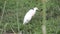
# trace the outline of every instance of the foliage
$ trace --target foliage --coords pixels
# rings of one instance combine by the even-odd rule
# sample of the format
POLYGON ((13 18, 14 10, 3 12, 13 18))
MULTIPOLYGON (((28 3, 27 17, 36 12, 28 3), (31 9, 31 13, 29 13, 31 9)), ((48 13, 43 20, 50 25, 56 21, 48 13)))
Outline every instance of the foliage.
MULTIPOLYGON (((42 28, 41 30, 42 20, 42 13, 43 15, 42 11, 43 9, 42 8, 42 4, 41 0, 4 0, 0 0, 0 33, 4 32, 2 31, 11 32, 15 32, 24 31, 25 29, 26 33, 28 30, 28 33, 27 34, 31 31, 31 34, 42 34, 42 28), (39 8, 39 12, 38 10, 37 12, 30 22, 31 23, 29 23, 26 25, 21 24, 23 23, 23 20, 24 16, 28 10, 35 7, 35 6, 39 8), (3 11, 5 1, 6 1, 6 4, 4 13, 3 18, 1 23, 1 18, 3 11)), ((47 23, 46 21, 47 30, 47 34, 59 34, 60 30, 60 22, 59 24, 60 20, 60 17, 59 19, 60 15, 60 1, 59 3, 60 0, 48 0, 46 6, 47 6, 46 9, 47 7, 46 12, 47 15, 46 18, 47 23)))

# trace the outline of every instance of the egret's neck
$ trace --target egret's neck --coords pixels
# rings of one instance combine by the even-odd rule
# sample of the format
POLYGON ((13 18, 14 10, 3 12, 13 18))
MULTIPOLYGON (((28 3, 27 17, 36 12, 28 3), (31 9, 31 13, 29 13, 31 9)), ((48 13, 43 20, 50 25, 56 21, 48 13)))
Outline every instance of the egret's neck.
POLYGON ((33 10, 36 12, 36 9, 33 10))

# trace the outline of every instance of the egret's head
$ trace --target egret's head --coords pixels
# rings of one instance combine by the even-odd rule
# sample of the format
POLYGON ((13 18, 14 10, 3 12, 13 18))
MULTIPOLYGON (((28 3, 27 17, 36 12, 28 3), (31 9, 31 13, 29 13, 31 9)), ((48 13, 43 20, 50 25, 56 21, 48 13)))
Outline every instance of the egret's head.
POLYGON ((34 10, 38 10, 38 8, 36 7, 34 7, 34 10))

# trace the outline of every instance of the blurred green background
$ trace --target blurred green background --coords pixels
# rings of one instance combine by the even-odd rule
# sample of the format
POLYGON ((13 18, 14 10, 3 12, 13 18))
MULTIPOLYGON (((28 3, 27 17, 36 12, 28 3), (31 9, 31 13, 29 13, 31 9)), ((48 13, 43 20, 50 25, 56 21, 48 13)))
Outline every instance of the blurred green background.
MULTIPOLYGON (((21 31, 25 31, 25 34, 42 34, 42 28, 41 30, 42 22, 42 13, 43 15, 42 11, 43 9, 42 8, 42 4, 41 0, 0 0, 0 33, 2 34, 4 32, 9 32, 7 33, 15 32, 16 33, 21 31), (21 24, 23 23, 23 19, 26 13, 27 11, 28 13, 28 10, 32 9, 30 8, 35 8, 33 7, 38 7, 39 9, 36 13, 34 17, 33 16, 32 20, 26 25, 21 24)), ((46 7, 46 15, 47 13, 46 18, 46 22, 47 34, 60 34, 60 0, 47 0, 46 7)))

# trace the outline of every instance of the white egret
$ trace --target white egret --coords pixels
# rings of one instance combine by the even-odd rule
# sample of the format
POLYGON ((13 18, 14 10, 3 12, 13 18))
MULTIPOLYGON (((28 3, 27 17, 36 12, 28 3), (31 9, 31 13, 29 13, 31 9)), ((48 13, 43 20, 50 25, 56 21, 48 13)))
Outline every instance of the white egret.
POLYGON ((32 16, 34 16, 36 12, 36 10, 38 10, 37 6, 36 8, 35 6, 34 8, 29 10, 24 17, 23 24, 25 24, 29 22, 32 18, 32 16))

